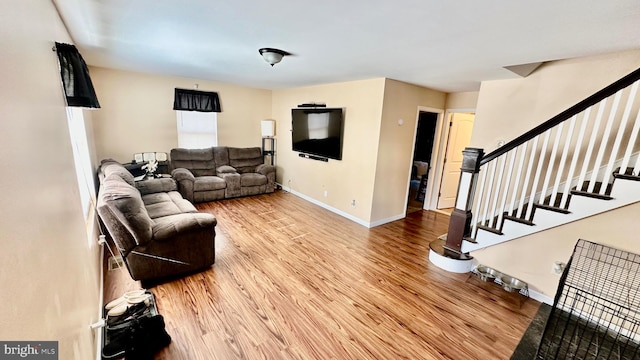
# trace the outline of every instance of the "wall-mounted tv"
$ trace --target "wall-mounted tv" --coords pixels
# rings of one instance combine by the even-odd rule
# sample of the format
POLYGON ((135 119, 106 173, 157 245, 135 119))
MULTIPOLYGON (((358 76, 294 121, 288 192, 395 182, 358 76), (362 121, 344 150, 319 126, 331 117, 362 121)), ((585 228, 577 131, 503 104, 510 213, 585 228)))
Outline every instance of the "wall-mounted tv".
POLYGON ((292 147, 293 151, 339 160, 342 160, 343 120, 343 108, 299 108, 297 109, 292 109, 292 147))

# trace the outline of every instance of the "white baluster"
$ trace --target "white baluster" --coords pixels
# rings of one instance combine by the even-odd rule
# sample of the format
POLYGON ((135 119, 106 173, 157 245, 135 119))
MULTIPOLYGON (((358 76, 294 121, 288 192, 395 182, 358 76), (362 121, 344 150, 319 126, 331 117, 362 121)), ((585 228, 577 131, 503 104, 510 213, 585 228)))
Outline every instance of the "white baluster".
MULTIPOLYGON (((608 120, 605 126, 605 131, 601 139, 600 146, 597 154, 595 163, 592 169, 592 173, 587 191, 591 193, 595 190, 594 189, 598 175, 599 169, 602 163, 603 158, 604 154, 615 118, 621 97, 622 91, 619 91, 615 94, 613 103, 608 120)), ((606 183, 602 183, 601 189, 600 193, 603 194, 606 189, 607 185, 606 183)))
MULTIPOLYGON (((502 224, 508 193, 510 188, 514 165, 517 154, 518 149, 517 147, 504 155, 508 158, 505 160, 506 163, 508 159, 509 165, 506 172, 507 176, 505 183, 504 191, 502 191, 502 201, 499 208, 498 215, 497 224, 502 224)), ((515 187, 513 191, 516 191, 515 187)))
MULTIPOLYGON (((617 156, 622 140, 623 136, 625 132, 637 91, 638 87, 638 81, 632 85, 625 109, 623 113, 622 119, 620 124, 618 130, 614 143, 604 175, 603 181, 603 186, 600 191, 600 195, 604 195, 606 190, 606 183, 607 185, 612 174, 614 164, 616 160, 617 156)), ((620 171, 624 172, 623 168, 621 167, 620 171)))
POLYGON ((494 191, 493 186, 497 161, 497 159, 493 159, 490 163, 489 185, 487 189, 484 209, 483 220, 483 225, 490 226, 490 220, 488 216, 490 205, 491 195, 494 191))
MULTIPOLYGON (((626 170, 629 165, 632 152, 635 144, 638 137, 638 134, 640 130, 640 109, 636 116, 635 122, 631 132, 630 136, 623 158, 621 165, 620 174, 624 174, 626 170)), ((639 82, 635 82, 633 86, 637 86, 639 82)))
MULTIPOLYGON (((555 160, 563 130, 564 126, 564 121, 556 127, 556 135, 554 141, 550 158, 549 163, 545 172, 545 177, 540 197, 539 203, 544 204, 546 194, 549 187, 550 178, 552 173, 554 169, 555 160)), ((553 204, 549 202, 549 206, 553 206, 553 204)))
POLYGON ((490 223, 492 228, 498 229, 501 223, 493 223, 493 220, 498 213, 497 210, 499 199, 503 193, 501 188, 504 171, 506 160, 506 153, 497 159, 500 165, 499 169, 497 173, 497 182, 494 189, 493 199, 492 206, 490 223))
POLYGON ((594 125, 591 134, 588 146, 586 151, 577 185, 577 190, 582 191, 584 183, 588 169, 590 160, 594 149, 596 140, 598 137, 598 133, 608 98, 604 98, 599 104, 594 125))
MULTIPOLYGON (((565 143, 563 149, 560 162, 557 169, 556 173, 556 177, 553 188, 549 204, 552 206, 554 206, 558 191, 560 183, 564 170, 565 165, 572 139, 577 115, 572 116, 569 124, 569 128, 566 135, 565 139, 565 143)), ((567 181, 570 182, 570 180, 567 181)))
POLYGON ((533 143, 530 151, 530 155, 529 160, 527 165, 527 169, 519 203, 517 213, 515 217, 522 218, 522 214, 524 206, 526 199, 528 187, 530 180, 534 162, 538 144, 539 136, 537 136, 533 139, 533 143))
POLYGON ((529 206, 528 204, 525 220, 531 220, 531 217, 535 200, 535 196, 538 184, 540 177, 540 175, 546 154, 546 151, 550 135, 550 131, 546 131, 543 141, 543 144, 540 150, 538 163, 531 191, 529 198, 529 206))
MULTIPOLYGON (((512 196, 509 209, 509 215, 515 216, 515 211, 516 201, 518 197, 520 181, 521 181, 522 173, 526 156, 528 145, 529 142, 525 142, 521 147, 519 151, 520 151, 521 155, 515 175, 516 175, 515 182, 513 187, 512 196)), ((521 193, 525 191, 524 190, 519 192, 521 193)))
POLYGON ((570 193, 571 189, 573 176, 576 168, 578 159, 581 153, 579 149, 582 149, 582 144, 590 116, 591 108, 590 106, 583 114, 580 128, 578 136, 574 149, 573 155, 568 174, 566 180, 560 204, 560 208, 566 208, 568 197, 570 193))
POLYGON ((486 163, 480 168, 481 178, 480 182, 480 186, 475 199, 475 210, 472 214, 473 217, 472 222, 472 229, 471 236, 475 239, 477 232, 477 226, 479 221, 480 215, 481 205, 483 204, 484 194, 484 190, 487 174, 488 167, 486 163))

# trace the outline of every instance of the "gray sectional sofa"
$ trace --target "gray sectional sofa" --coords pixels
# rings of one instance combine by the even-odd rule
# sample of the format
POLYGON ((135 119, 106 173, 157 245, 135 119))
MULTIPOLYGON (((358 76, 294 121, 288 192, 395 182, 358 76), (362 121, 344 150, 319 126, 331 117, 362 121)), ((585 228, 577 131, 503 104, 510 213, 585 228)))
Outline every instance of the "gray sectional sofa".
POLYGON ((100 180, 97 208, 100 217, 116 245, 131 275, 134 280, 148 280, 189 273, 209 267, 215 260, 214 249, 216 218, 209 213, 198 213, 193 204, 183 198, 179 192, 173 179, 157 179, 135 182, 132 175, 118 162, 111 160, 103 160, 98 173, 100 180))
POLYGON ((178 189, 184 198, 194 203, 204 202, 250 195, 254 195, 273 192, 275 188, 275 166, 264 164, 261 149, 257 147, 244 148, 224 147, 220 146, 203 149, 184 149, 180 148, 172 149, 170 153, 172 173, 172 177, 177 183, 178 189))

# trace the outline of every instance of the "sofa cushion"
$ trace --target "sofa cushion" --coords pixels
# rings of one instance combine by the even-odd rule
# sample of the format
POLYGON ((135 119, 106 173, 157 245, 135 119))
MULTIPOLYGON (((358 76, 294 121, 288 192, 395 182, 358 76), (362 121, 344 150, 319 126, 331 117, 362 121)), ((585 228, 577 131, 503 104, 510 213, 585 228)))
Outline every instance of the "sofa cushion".
POLYGON ((216 175, 216 165, 212 148, 200 149, 190 149, 176 148, 171 150, 171 165, 173 169, 181 168, 185 168, 191 171, 194 176, 211 176, 216 175))
POLYGON ((257 166, 263 163, 262 153, 260 147, 242 148, 232 148, 228 148, 229 158, 229 164, 236 169, 239 173, 243 173, 254 172, 257 166))
POLYGON ((195 178, 193 191, 203 191, 220 190, 226 188, 226 182, 222 178, 215 176, 201 176, 195 178))
POLYGON ((143 245, 151 240, 153 222, 148 213, 140 194, 138 190, 119 177, 111 176, 105 179, 102 189, 103 195, 103 199, 111 211, 125 226, 131 234, 138 245, 143 245))
POLYGON ((150 218, 156 221, 161 217, 185 213, 198 212, 193 205, 182 197, 178 192, 172 190, 172 192, 148 194, 141 196, 145 205, 150 218))
POLYGON ((214 160, 218 166, 230 165, 229 164, 228 148, 224 146, 222 146, 212 147, 212 149, 214 157, 214 160))
POLYGON ((268 180, 266 176, 256 173, 246 173, 241 175, 241 185, 242 187, 253 186, 266 185, 268 180))

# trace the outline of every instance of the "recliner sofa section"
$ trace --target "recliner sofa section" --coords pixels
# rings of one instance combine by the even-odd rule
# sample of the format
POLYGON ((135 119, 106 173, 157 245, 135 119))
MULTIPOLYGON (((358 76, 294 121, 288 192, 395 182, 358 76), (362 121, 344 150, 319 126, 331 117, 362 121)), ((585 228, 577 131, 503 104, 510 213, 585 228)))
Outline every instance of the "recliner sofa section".
POLYGON ((172 171, 172 176, 178 185, 178 189, 184 198, 194 203, 205 202, 237 197, 270 193, 275 190, 275 166, 264 164, 261 149, 257 147, 244 148, 224 147, 219 146, 205 149, 184 149, 180 148, 172 149, 170 154, 172 171))
POLYGON ((136 183, 131 174, 120 163, 110 160, 103 160, 99 170, 100 185, 97 206, 99 216, 117 247, 133 279, 143 281, 190 273, 209 267, 215 260, 214 250, 216 218, 211 214, 197 212, 193 204, 183 198, 177 190, 175 182, 169 178, 148 180, 136 183))

